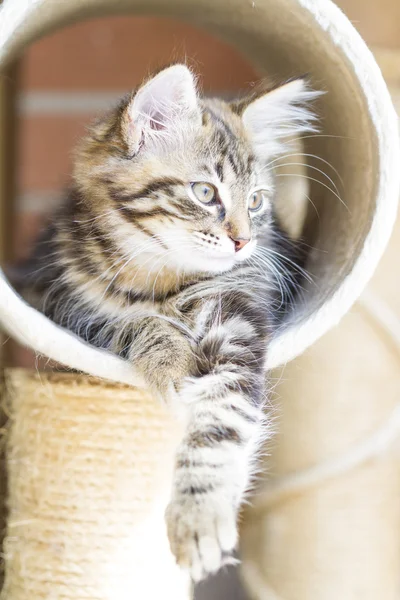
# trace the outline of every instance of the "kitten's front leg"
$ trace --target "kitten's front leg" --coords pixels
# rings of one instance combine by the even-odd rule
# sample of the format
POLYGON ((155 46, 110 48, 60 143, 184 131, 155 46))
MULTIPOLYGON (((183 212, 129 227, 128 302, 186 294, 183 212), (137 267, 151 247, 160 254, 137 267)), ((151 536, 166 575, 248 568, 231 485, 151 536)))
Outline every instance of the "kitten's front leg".
POLYGON ((166 513, 168 532, 171 548, 179 565, 190 570, 193 579, 197 582, 207 575, 216 572, 227 560, 236 546, 237 538, 237 520, 239 509, 249 482, 257 444, 260 435, 262 416, 259 409, 249 404, 245 398, 237 394, 232 394, 217 402, 200 402, 192 409, 188 432, 178 452, 172 499, 166 513))
POLYGON ((208 354, 204 358, 210 369, 203 376, 190 380, 181 392, 182 401, 190 405, 188 426, 184 439, 178 451, 172 498, 166 513, 166 517, 171 548, 179 565, 190 570, 193 580, 198 581, 221 567, 235 548, 237 537, 237 516, 255 464, 256 451, 262 434, 265 430, 262 403, 264 392, 264 378, 261 363, 265 340, 240 339, 240 334, 236 332, 222 338, 220 328, 217 333, 212 332, 202 342, 208 354))
POLYGON ((120 332, 114 343, 114 351, 125 355, 143 375, 151 388, 165 399, 170 396, 171 388, 175 390, 179 387, 182 381, 190 372, 193 360, 193 353, 189 340, 174 326, 160 317, 147 317, 135 322, 130 328, 120 332))

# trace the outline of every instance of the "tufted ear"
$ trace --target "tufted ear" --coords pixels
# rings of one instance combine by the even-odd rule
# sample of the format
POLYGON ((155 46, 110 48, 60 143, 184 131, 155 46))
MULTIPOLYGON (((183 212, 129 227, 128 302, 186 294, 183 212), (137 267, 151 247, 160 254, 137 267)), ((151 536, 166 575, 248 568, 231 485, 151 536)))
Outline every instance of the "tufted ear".
POLYGON ((246 105, 242 113, 242 119, 245 127, 254 145, 257 152, 266 157, 280 154, 285 151, 285 142, 292 137, 305 132, 316 132, 316 117, 307 105, 322 93, 311 90, 305 79, 295 79, 258 97, 246 105))
POLYGON ((195 79, 190 71, 185 65, 177 64, 163 70, 143 85, 136 93, 127 105, 124 117, 125 123, 124 134, 128 145, 134 154, 144 145, 173 137, 177 130, 182 129, 188 121, 199 113, 195 79))

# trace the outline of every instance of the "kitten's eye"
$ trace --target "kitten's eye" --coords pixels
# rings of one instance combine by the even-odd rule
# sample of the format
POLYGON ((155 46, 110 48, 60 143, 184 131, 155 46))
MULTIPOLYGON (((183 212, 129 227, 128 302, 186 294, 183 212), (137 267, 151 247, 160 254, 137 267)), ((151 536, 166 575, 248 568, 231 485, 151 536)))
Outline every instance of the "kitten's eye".
POLYGON ((208 183, 204 182, 196 182, 191 184, 192 189, 197 199, 201 202, 205 204, 211 204, 215 202, 217 195, 214 186, 208 183))
POLYGON ((264 203, 267 199, 266 192, 263 190, 258 190, 251 195, 249 200, 248 207, 250 211, 255 212, 261 209, 264 203))

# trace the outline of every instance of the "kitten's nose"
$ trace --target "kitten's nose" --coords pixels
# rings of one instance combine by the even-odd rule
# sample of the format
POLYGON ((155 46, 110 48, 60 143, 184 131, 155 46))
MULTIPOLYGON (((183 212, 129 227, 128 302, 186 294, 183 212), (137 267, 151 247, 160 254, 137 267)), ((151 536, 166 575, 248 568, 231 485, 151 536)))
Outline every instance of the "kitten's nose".
POLYGON ((235 246, 235 252, 237 252, 243 248, 244 246, 250 242, 250 238, 246 238, 236 237, 229 236, 232 241, 234 242, 235 246))

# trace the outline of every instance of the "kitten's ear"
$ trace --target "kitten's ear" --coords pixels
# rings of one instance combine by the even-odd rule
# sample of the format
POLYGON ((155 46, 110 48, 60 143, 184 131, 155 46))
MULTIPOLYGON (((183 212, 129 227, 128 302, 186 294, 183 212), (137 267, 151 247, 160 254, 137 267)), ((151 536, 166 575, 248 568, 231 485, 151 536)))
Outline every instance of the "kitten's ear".
POLYGON ((259 96, 244 107, 242 111, 242 119, 245 127, 255 146, 256 152, 260 152, 264 156, 278 155, 285 151, 285 143, 292 137, 305 132, 316 132, 316 117, 306 105, 316 99, 322 93, 311 90, 305 79, 295 79, 260 96, 259 96))
POLYGON ((128 104, 125 114, 125 140, 134 154, 146 143, 162 138, 167 138, 185 121, 199 114, 195 80, 191 72, 185 65, 176 64, 160 72, 142 86, 128 104))

